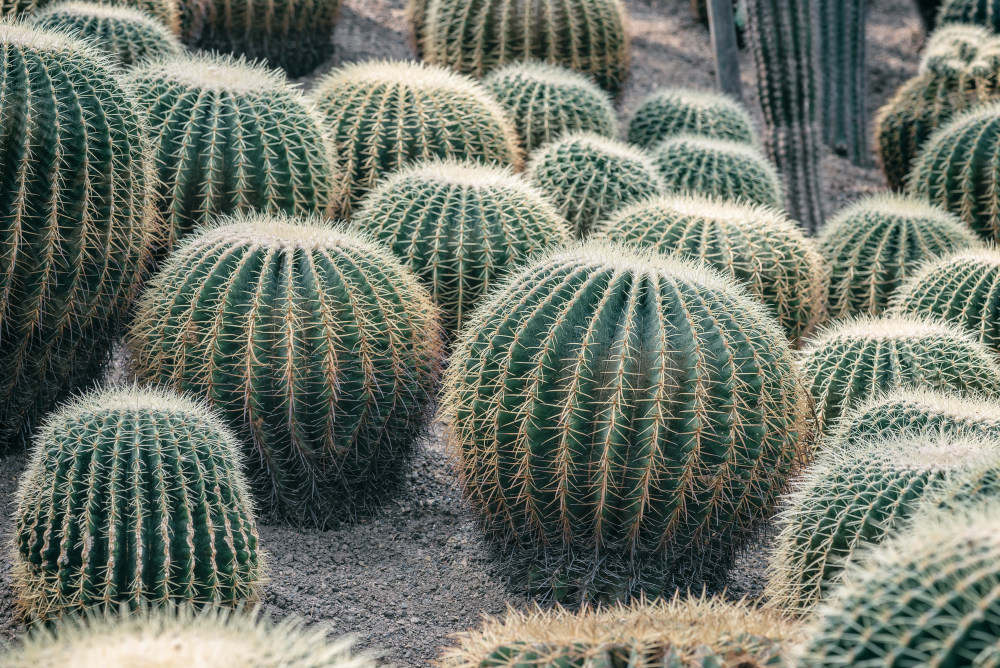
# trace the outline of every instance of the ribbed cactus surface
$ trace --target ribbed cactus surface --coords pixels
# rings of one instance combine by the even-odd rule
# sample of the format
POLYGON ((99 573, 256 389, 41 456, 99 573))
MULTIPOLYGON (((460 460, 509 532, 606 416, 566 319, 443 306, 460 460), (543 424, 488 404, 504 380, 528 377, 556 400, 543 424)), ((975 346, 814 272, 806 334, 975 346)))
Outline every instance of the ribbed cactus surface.
POLYGON ((544 144, 575 132, 588 132, 612 138, 617 135, 618 127, 614 109, 607 94, 584 75, 562 67, 535 62, 511 64, 496 70, 484 79, 484 85, 502 105, 515 125, 526 150, 530 152, 544 144))
POLYGON ((831 268, 829 303, 830 317, 838 318, 854 314, 879 315, 887 309, 892 295, 923 263, 959 250, 978 247, 980 242, 971 229, 950 213, 918 199, 895 195, 875 195, 861 200, 839 212, 825 225, 818 238, 819 248, 831 268))
POLYGON ((651 148, 666 138, 681 134, 693 134, 713 138, 756 145, 757 140, 750 115, 740 104, 728 96, 709 91, 676 88, 657 90, 642 101, 629 121, 627 135, 630 143, 646 148, 651 148))
POLYGON ((744 289, 704 266, 626 247, 593 242, 549 253, 520 271, 481 305, 462 332, 447 370, 442 414, 466 496, 480 513, 488 535, 508 556, 511 570, 531 594, 562 600, 602 600, 663 591, 675 576, 717 576, 757 524, 767 516, 808 440, 807 406, 787 338, 773 319, 744 289))
POLYGON ((434 158, 455 158, 521 168, 522 158, 516 129, 501 106, 484 87, 468 78, 437 67, 405 62, 366 62, 345 66, 332 72, 318 82, 314 95, 336 147, 337 163, 350 182, 350 202, 353 207, 382 178, 408 164, 434 158))
POLYGON ((782 213, 771 208, 696 196, 668 195, 635 204, 613 215, 600 224, 592 236, 609 241, 649 247, 660 253, 685 257, 705 263, 739 282, 771 309, 794 344, 808 335, 825 316, 828 280, 826 264, 812 240, 805 237, 799 228, 782 213))
POLYGON ((1000 33, 1000 0, 944 0, 938 13, 938 24, 943 25, 952 23, 980 25, 1000 33))
MULTIPOLYGON (((180 35, 180 11, 178 0, 94 0, 102 5, 131 8, 143 11, 162 22, 173 35, 180 35)), ((33 15, 55 3, 50 0, 4 0, 0 5, 0 15, 9 18, 33 15)))
POLYGON ((141 300, 130 337, 135 372, 145 380, 167 384, 205 398, 219 409, 249 444, 248 474, 264 504, 290 522, 323 527, 364 506, 389 487, 420 428, 436 385, 442 345, 437 313, 427 293, 412 274, 379 245, 319 221, 264 215, 224 219, 186 240, 168 259, 141 300))
POLYGON ((869 162, 867 92, 868 69, 866 55, 868 6, 870 0, 819 0, 819 30, 815 37, 819 50, 819 62, 822 68, 820 75, 824 141, 834 152, 847 158, 854 164, 865 165, 869 162))
POLYGON ((112 388, 82 396, 52 414, 39 431, 32 455, 16 496, 13 584, 21 608, 29 617, 46 620, 98 605, 113 611, 120 604, 135 608, 145 601, 175 601, 232 605, 259 597, 262 573, 253 508, 240 468, 239 445, 227 428, 205 406, 166 392, 133 388, 112 388))
POLYGON ((929 35, 923 50, 919 67, 919 73, 940 73, 966 66, 975 61, 980 52, 994 37, 993 32, 984 27, 970 24, 950 24, 942 27, 929 35))
POLYGON ((579 238, 585 237, 600 221, 625 206, 659 194, 663 191, 663 183, 650 157, 640 149, 593 134, 575 134, 544 146, 534 153, 527 168, 527 178, 545 193, 571 225, 579 238))

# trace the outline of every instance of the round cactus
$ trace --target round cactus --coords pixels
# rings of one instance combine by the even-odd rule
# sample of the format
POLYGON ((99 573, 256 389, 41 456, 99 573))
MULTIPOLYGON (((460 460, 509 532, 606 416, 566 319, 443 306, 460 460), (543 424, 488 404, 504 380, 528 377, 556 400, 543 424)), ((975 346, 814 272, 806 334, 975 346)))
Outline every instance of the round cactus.
POLYGON ((876 195, 864 199, 846 208, 830 220, 818 236, 819 247, 831 270, 829 308, 832 319, 854 314, 878 315, 887 309, 892 295, 912 272, 924 262, 955 251, 978 246, 979 242, 975 234, 956 217, 941 209, 916 199, 894 195, 876 195))
POLYGON ((756 147, 743 143, 715 139, 688 134, 671 137, 658 144, 653 150, 653 160, 669 192, 699 194, 723 199, 742 200, 779 209, 783 208, 782 182, 775 168, 756 147))
MULTIPOLYGON (((175 36, 180 34, 180 11, 178 0, 94 0, 101 5, 129 8, 139 10, 161 22, 175 36)), ((4 0, 0 14, 5 17, 31 16, 50 6, 52 0, 4 0)))
POLYGON ((631 206, 606 219, 595 231, 593 237, 612 241, 650 247, 661 253, 683 256, 700 261, 741 282, 774 313, 792 341, 796 343, 809 333, 825 315, 828 278, 825 263, 811 239, 807 239, 798 227, 781 212, 765 207, 696 196, 670 195, 647 200, 631 206))
POLYGON ((6 167, 0 179, 0 210, 3 214, 0 284, 0 327, 5 341, 0 350, 0 450, 19 445, 34 421, 68 393, 91 382, 102 373, 112 341, 148 267, 153 215, 149 206, 150 164, 140 115, 107 59, 93 48, 62 33, 38 30, 22 24, 0 22, 0 43, 2 47, 0 89, 4 122, 3 163, 6 167))
POLYGON ((355 226, 387 245, 427 286, 435 302, 441 307, 446 331, 454 332, 495 281, 510 268, 547 247, 568 244, 572 238, 569 226, 540 192, 506 170, 465 163, 433 161, 405 169, 391 176, 365 199, 354 221, 355 226))
POLYGON ((995 32, 1000 32, 1000 0, 944 0, 938 13, 938 24, 943 26, 950 23, 965 24, 973 24, 983 26, 995 32))
POLYGON ((344 206, 344 185, 337 173, 331 145, 324 133, 320 118, 300 94, 278 72, 224 56, 180 56, 131 70, 128 81, 129 88, 146 111, 154 144, 158 182, 154 202, 164 218, 164 228, 157 242, 158 256, 173 248, 181 237, 219 214, 255 210, 303 215, 334 214, 344 206))
POLYGON ((974 61, 982 49, 994 36, 992 32, 984 27, 970 24, 949 24, 938 29, 929 35, 921 57, 919 73, 934 72, 945 72, 968 64, 974 61))
POLYGON ((624 4, 619 0, 578 0, 569 4, 544 0, 432 0, 427 3, 423 27, 414 31, 423 35, 423 56, 428 62, 480 77, 501 65, 514 61, 536 59, 589 74, 600 86, 614 93, 619 92, 627 76, 629 63, 629 42, 624 4))
POLYGON ((756 145, 757 140, 749 113, 737 102, 728 96, 709 91, 685 89, 663 89, 655 92, 642 101, 630 121, 628 127, 628 142, 646 148, 651 148, 667 138, 684 134, 692 134, 717 139, 756 145))
POLYGON ((442 343, 436 309, 418 280, 385 250, 365 239, 318 221, 258 215, 223 219, 192 236, 169 257, 141 300, 130 337, 134 368, 142 379, 167 384, 203 397, 219 408, 250 445, 248 468, 252 483, 269 508, 293 523, 324 527, 374 500, 390 485, 411 447, 434 391, 441 361, 442 343))
POLYGON ((408 164, 434 158, 466 159, 520 168, 522 160, 516 131, 503 109, 481 85, 467 78, 436 67, 404 62, 367 62, 346 66, 327 75, 317 85, 315 97, 336 144, 338 163, 350 182, 350 203, 353 207, 380 179, 408 164))
POLYGON ((861 317, 836 323, 811 341, 804 351, 802 363, 805 379, 814 400, 817 426, 822 434, 832 428, 842 413, 856 403, 891 390, 909 386, 984 394, 991 398, 1000 397, 1000 367, 990 351, 966 332, 939 322, 912 318, 881 318, 861 317))
POLYGON ((577 237, 583 238, 603 219, 625 206, 659 194, 663 189, 663 182, 649 157, 641 150, 619 142, 592 134, 575 134, 544 146, 533 154, 527 169, 528 178, 546 194, 572 226, 577 237))
POLYGON ((554 666, 627 666, 631 668, 660 668, 664 666, 711 666, 717 668, 759 668, 784 665, 781 657, 796 639, 798 624, 778 614, 753 608, 744 602, 731 603, 715 598, 676 598, 596 610, 588 608, 572 614, 562 608, 546 611, 519 612, 511 609, 504 618, 487 618, 480 628, 458 635, 457 646, 447 649, 439 664, 444 668, 548 668, 554 666))
POLYGON ((808 439, 807 406, 788 341, 772 317, 743 288, 701 265, 627 247, 593 242, 547 254, 518 273, 481 305, 463 331, 447 369, 442 414, 466 496, 480 513, 488 535, 507 556, 510 569, 532 595, 566 601, 622 599, 638 592, 659 593, 675 579, 718 574, 773 506, 808 439))
POLYGON ((594 84, 585 76, 568 69, 542 63, 513 63, 495 71, 484 80, 485 87, 496 97, 514 123, 527 151, 532 151, 544 144, 575 132, 588 132, 607 137, 616 137, 618 128, 614 110, 606 93, 594 84))
POLYGON ((138 9, 70 0, 41 10, 31 16, 30 21, 37 28, 51 30, 70 30, 82 37, 87 38, 123 66, 132 66, 145 60, 161 58, 180 54, 183 48, 179 40, 159 21, 138 9))
POLYGON ((34 451, 17 493, 13 584, 21 609, 31 618, 45 620, 90 607, 138 606, 144 601, 182 601, 233 604, 258 598, 262 575, 253 509, 241 472, 237 440, 208 409, 188 399, 160 391, 131 388, 112 388, 79 397, 50 416, 37 434, 34 451))

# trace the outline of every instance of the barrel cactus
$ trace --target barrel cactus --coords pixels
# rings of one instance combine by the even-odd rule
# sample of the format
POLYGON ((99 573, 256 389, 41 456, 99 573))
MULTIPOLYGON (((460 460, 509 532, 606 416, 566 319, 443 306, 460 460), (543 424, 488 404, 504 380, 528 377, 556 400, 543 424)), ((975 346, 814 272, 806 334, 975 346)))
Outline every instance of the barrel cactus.
POLYGON ((629 41, 625 8, 621 0, 578 0, 569 4, 547 0, 429 0, 426 5, 425 24, 415 32, 423 35, 423 57, 430 63, 448 67, 479 78, 501 65, 514 61, 536 59, 570 68, 588 74, 603 88, 613 93, 620 91, 627 77, 629 62, 629 41))
POLYGON ((991 398, 1000 398, 1000 367, 990 351, 966 332, 939 322, 914 318, 882 318, 861 317, 837 322, 812 340, 803 352, 802 366, 806 382, 814 400, 817 426, 824 433, 833 427, 842 413, 854 404, 893 389, 910 386, 983 394, 991 398))
POLYGON ((744 107, 728 96, 710 91, 674 88, 656 91, 641 102, 628 124, 628 142, 646 148, 652 148, 666 138, 681 134, 691 134, 755 145, 757 141, 752 120, 744 107))
POLYGON ((568 244, 572 238, 569 226, 539 191, 507 170, 451 161, 433 161, 405 169, 389 177, 366 198, 354 220, 355 226, 385 244, 422 280, 441 309, 446 332, 454 332, 497 279, 509 269, 549 246, 568 244))
POLYGON ((259 214, 224 218, 183 242, 155 276, 141 301, 129 339, 135 372, 144 380, 166 384, 205 398, 219 409, 250 445, 247 466, 253 487, 268 509, 290 522, 324 527, 374 502, 392 484, 411 447, 434 391, 441 361, 442 344, 437 313, 427 293, 412 274, 379 245, 321 221, 259 214))
POLYGON ((498 100, 514 123, 527 151, 532 151, 541 145, 575 132, 589 132, 608 137, 616 137, 618 128, 615 113, 608 95, 583 75, 562 67, 535 62, 512 64, 496 70, 484 79, 484 85, 498 100))
POLYGON ((854 314, 878 315, 888 308, 891 296, 922 263, 952 252, 979 246, 979 242, 975 234, 956 217, 941 209, 917 199, 895 195, 874 195, 850 205, 830 220, 821 232, 818 240, 820 250, 831 268, 829 307, 832 319, 854 314))
POLYGON ((225 56, 180 56, 131 70, 127 86, 146 111, 154 146, 158 180, 154 202, 164 219, 164 227, 156 244, 159 256, 173 248, 181 237, 220 214, 256 210, 304 215, 337 213, 343 206, 346 194, 320 119, 302 95, 292 88, 279 72, 225 56))
POLYGON ((337 149, 337 162, 350 182, 350 203, 353 207, 380 179, 410 163, 433 158, 465 159, 520 168, 522 160, 516 130, 499 103, 479 84, 467 78, 436 67, 406 62, 367 62, 345 66, 332 72, 318 82, 314 95, 337 149))
POLYGON ((546 254, 516 274, 477 309, 458 340, 446 374, 442 416, 466 496, 480 514, 487 535, 505 556, 509 574, 534 596, 565 601, 623 599, 640 592, 659 593, 678 580, 718 575, 772 508, 808 439, 807 404, 788 342, 774 319, 741 287, 704 266, 629 247, 592 242, 546 254))
POLYGON ((938 13, 938 24, 943 25, 952 23, 980 25, 1000 33, 1000 0, 944 0, 938 13))
MULTIPOLYGON (((180 11, 178 0, 96 0, 102 4, 137 9, 157 19, 166 26, 173 35, 180 35, 180 11)), ((4 0, 0 14, 5 17, 26 16, 32 15, 47 7, 51 4, 51 0, 4 0)))
POLYGON ((828 279, 825 262, 812 240, 805 237, 799 228, 782 213, 770 208, 697 196, 669 195, 643 201, 612 215, 599 225, 593 236, 610 241, 650 247, 661 253, 686 257, 705 263, 743 284, 773 312, 793 343, 797 343, 812 331, 825 315, 828 279))
POLYGON ((46 620, 91 607, 139 606, 146 601, 176 601, 231 605, 258 598, 262 574, 253 507, 242 475, 237 440, 212 412, 194 401, 167 392, 126 387, 108 389, 81 396, 52 414, 39 430, 33 452, 16 497, 13 584, 20 606, 29 618, 46 620))
POLYGON ((0 108, 4 117, 3 162, 6 168, 0 177, 3 247, 0 281, 0 327, 5 341, 0 350, 0 450, 19 446, 33 422, 68 393, 91 382, 103 372, 112 341, 148 267, 153 215, 149 205, 150 167, 140 114, 102 53, 62 33, 38 30, 23 24, 0 22, 0 108))
POLYGON ((604 218, 623 207, 661 193, 663 189, 663 182, 650 158, 641 150, 619 142, 592 134, 575 134, 544 146, 533 154, 527 169, 528 178, 546 194, 570 223, 578 237, 584 237, 604 218))
POLYGON ((921 56, 919 67, 919 73, 933 72, 938 73, 969 64, 975 60, 983 46, 994 38, 993 32, 984 27, 970 24, 952 24, 944 26, 929 35, 921 56))
POLYGON ((669 192, 699 194, 724 199, 739 200, 780 209, 784 207, 780 177, 774 167, 755 147, 742 143, 715 139, 688 134, 667 138, 653 149, 653 160, 669 192))

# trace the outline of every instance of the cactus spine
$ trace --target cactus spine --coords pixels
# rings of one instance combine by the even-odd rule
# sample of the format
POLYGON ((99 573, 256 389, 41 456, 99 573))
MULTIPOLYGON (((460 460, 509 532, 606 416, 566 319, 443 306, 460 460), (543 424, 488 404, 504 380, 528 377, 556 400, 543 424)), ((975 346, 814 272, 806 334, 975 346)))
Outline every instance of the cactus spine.
POLYGON ((750 115, 740 104, 728 96, 710 91, 683 89, 663 89, 655 92, 643 100, 630 120, 628 127, 628 142, 644 148, 651 148, 667 138, 681 134, 693 134, 706 137, 755 145, 757 140, 750 115))
POLYGON ((838 154, 847 157, 852 163, 863 166, 869 163, 867 94, 866 29, 869 0, 820 0, 820 32, 817 40, 820 51, 819 61, 822 65, 822 106, 825 143, 838 154))

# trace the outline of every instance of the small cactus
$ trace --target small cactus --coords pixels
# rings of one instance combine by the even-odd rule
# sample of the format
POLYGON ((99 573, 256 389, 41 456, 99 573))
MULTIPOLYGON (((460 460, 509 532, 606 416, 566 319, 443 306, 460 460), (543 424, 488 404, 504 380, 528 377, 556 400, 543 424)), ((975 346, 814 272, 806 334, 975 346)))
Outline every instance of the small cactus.
POLYGON ((663 183, 650 157, 641 150, 626 144, 592 134, 575 134, 544 146, 533 154, 527 169, 528 179, 543 191, 572 226, 578 239, 584 237, 603 219, 623 207, 661 193, 663 189, 663 183))
POLYGON ((956 217, 941 209, 916 199, 893 195, 876 195, 864 199, 846 208, 830 220, 818 236, 819 249, 831 268, 829 307, 831 319, 854 314, 879 315, 888 308, 891 296, 914 270, 924 262, 955 251, 980 246, 976 235, 956 217))
POLYGON ((811 239, 806 238, 798 227, 779 211, 761 206, 694 196, 669 195, 639 202, 605 219, 592 236, 604 240, 650 247, 663 254, 681 256, 702 262, 741 282, 773 312, 794 345, 810 333, 825 315, 828 280, 826 265, 811 239))
POLYGON ((185 601, 231 605, 258 598, 262 575, 254 513, 241 471, 237 440, 208 409, 190 400, 166 392, 133 388, 112 388, 80 397, 53 413, 38 432, 31 458, 16 496, 13 583, 20 607, 29 618, 47 620, 98 605, 112 610, 118 603, 134 608, 146 601, 185 601))
POLYGON ((680 135, 664 140, 653 149, 653 159, 668 192, 698 194, 733 200, 741 200, 779 209, 783 209, 783 198, 780 178, 774 167, 755 147, 746 144, 691 135, 680 135))
POLYGON ((628 142, 644 148, 652 148, 665 139, 680 134, 692 134, 717 139, 756 145, 757 140, 750 115, 740 104, 728 96, 710 91, 673 88, 656 91, 642 101, 628 123, 628 142))
POLYGON ((368 62, 344 66, 321 79, 313 94, 335 143, 339 167, 350 181, 350 205, 354 206, 380 179, 408 164, 434 158, 466 159, 520 169, 522 160, 515 128, 500 105, 481 85, 465 77, 436 67, 404 62, 368 62))
POLYGON ((964 24, 973 24, 983 26, 995 32, 1000 32, 1000 0, 943 0, 938 16, 938 24, 943 26, 951 23, 964 24))
POLYGON ((515 63, 496 70, 484 79, 484 86, 496 97, 514 123, 527 151, 532 151, 542 145, 575 132, 589 132, 611 138, 616 137, 618 128, 614 109, 606 93, 590 81, 586 76, 561 67, 540 63, 515 63))

